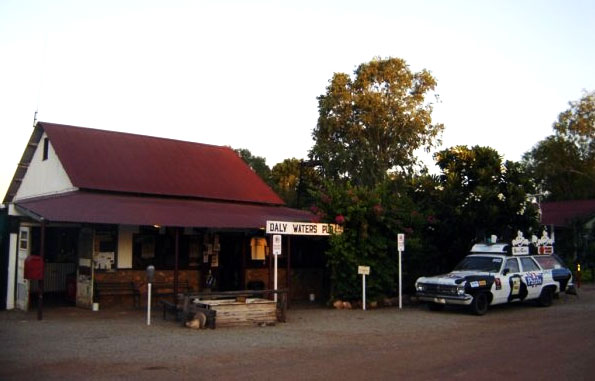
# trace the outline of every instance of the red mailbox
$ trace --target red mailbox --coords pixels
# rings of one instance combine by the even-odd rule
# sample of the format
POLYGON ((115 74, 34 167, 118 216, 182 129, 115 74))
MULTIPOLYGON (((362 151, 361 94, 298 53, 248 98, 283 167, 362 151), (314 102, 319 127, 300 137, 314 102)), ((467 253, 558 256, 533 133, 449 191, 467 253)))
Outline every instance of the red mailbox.
POLYGON ((44 266, 43 257, 35 255, 30 255, 25 259, 24 278, 31 280, 42 280, 44 273, 44 266))

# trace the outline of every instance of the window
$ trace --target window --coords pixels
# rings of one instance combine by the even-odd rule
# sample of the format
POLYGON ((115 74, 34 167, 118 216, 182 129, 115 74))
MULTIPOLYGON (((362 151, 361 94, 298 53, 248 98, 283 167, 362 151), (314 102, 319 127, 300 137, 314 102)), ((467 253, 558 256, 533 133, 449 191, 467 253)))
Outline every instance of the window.
POLYGON ((49 151, 49 142, 48 138, 44 138, 43 147, 43 155, 42 160, 44 161, 48 159, 49 151))
POLYGON ((542 268, 546 270, 557 269, 564 268, 561 264, 555 257, 551 256, 537 256, 535 258, 542 268))
POLYGON ((21 230, 20 235, 20 241, 19 245, 20 249, 26 250, 28 247, 28 240, 29 242, 28 231, 26 230, 21 230))
POLYGON ((524 272, 534 271, 538 271, 540 270, 538 266, 533 260, 532 258, 526 257, 525 258, 521 258, 521 262, 523 269, 524 272))
POLYGON ((505 269, 508 269, 510 273, 518 273, 519 271, 519 267, 518 260, 515 258, 511 258, 506 261, 506 264, 505 269))
POLYGON ((468 256, 454 268, 455 271, 464 271, 473 270, 489 272, 499 272, 503 261, 502 258, 496 257, 484 256, 468 256))

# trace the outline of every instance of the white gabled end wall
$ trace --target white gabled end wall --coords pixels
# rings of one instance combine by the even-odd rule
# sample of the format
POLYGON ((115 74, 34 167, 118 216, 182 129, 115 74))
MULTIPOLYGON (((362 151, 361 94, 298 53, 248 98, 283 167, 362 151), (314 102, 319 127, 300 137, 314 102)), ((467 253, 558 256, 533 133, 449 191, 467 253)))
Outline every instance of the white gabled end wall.
POLYGON ((50 140, 47 146, 47 159, 43 160, 44 152, 44 142, 47 136, 44 132, 41 138, 21 184, 14 198, 15 201, 24 199, 66 192, 76 190, 68 176, 62 164, 56 154, 50 140))

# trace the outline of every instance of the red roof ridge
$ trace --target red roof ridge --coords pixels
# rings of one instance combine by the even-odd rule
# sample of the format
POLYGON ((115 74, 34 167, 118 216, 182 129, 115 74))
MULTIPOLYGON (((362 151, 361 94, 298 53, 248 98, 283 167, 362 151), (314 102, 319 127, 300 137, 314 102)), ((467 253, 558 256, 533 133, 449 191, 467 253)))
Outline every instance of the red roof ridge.
POLYGON ((91 127, 82 126, 78 126, 48 122, 38 121, 37 123, 43 126, 55 126, 60 128, 63 127, 82 130, 87 130, 102 133, 114 134, 129 135, 135 137, 152 139, 163 140, 174 142, 191 144, 214 148, 233 150, 234 149, 229 146, 212 144, 172 138, 152 135, 147 135, 136 133, 124 131, 111 130, 107 130, 91 127))

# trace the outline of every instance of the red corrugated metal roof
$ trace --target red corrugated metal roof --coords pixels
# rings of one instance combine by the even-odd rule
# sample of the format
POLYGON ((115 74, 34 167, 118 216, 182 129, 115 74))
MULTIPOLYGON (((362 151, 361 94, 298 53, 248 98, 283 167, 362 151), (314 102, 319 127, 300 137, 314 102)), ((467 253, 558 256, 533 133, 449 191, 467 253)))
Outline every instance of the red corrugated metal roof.
POLYGON ((267 220, 277 220, 309 222, 313 216, 308 212, 289 208, 282 206, 260 205, 158 197, 146 197, 116 194, 77 191, 50 197, 18 201, 16 205, 31 214, 42 217, 51 222, 66 222, 133 225, 152 225, 184 227, 259 229, 264 227, 267 220))
POLYGON ((255 174, 231 148, 125 133, 39 122, 38 124, 47 134, 49 139, 74 186, 85 189, 170 196, 177 196, 283 205, 282 199, 255 174))
POLYGON ((566 226, 570 223, 572 219, 579 217, 589 217, 595 215, 595 200, 567 200, 569 201, 547 202, 541 203, 542 219, 542 223, 545 225, 566 226))

